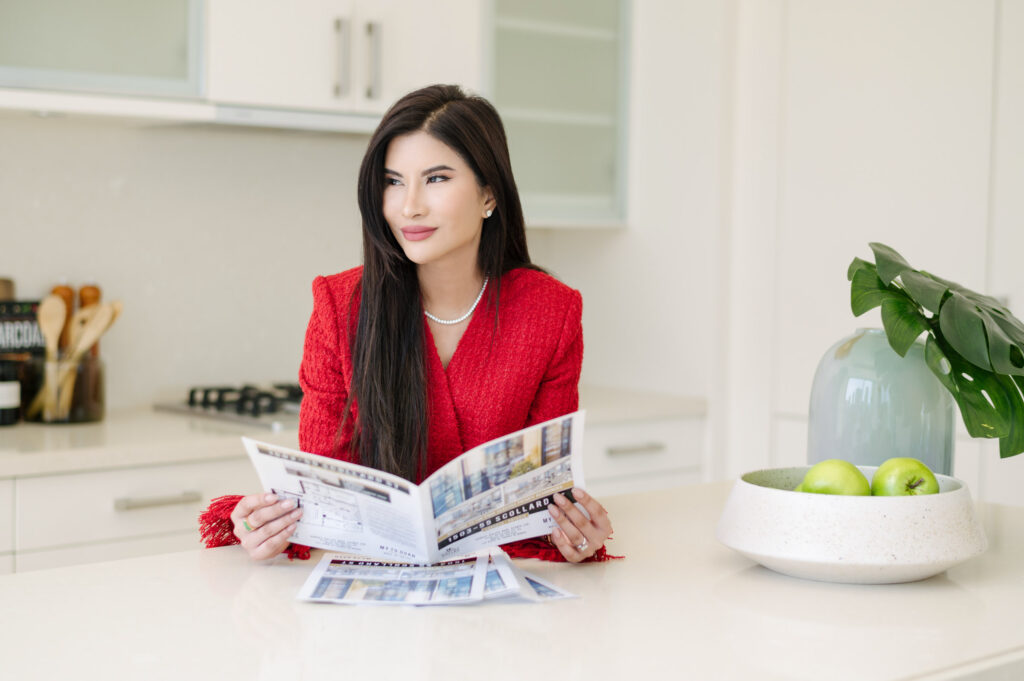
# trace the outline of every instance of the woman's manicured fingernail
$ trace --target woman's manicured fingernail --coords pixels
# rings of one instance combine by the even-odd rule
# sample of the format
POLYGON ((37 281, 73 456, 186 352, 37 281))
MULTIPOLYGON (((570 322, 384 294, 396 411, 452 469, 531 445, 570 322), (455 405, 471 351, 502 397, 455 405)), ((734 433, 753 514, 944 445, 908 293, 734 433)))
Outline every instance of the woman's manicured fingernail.
POLYGON ((565 496, 560 493, 556 493, 554 496, 555 501, 560 505, 567 505, 568 501, 565 496))
POLYGON ((264 498, 266 502, 271 503, 277 500, 277 498, 275 494, 271 493, 268 493, 264 498))
POLYGON ((287 500, 283 502, 282 503, 282 508, 286 510, 291 509, 295 507, 295 501, 293 500, 287 500))
POLYGON ((575 486, 572 491, 573 495, 577 500, 582 499, 586 497, 586 493, 581 489, 575 486))
POLYGON ((550 505, 549 510, 550 514, 555 518, 556 518, 560 517, 561 513, 559 509, 557 507, 551 506, 550 505))
POLYGON ((300 517, 302 513, 302 509, 297 509, 293 511, 292 510, 291 516, 296 518, 300 517))

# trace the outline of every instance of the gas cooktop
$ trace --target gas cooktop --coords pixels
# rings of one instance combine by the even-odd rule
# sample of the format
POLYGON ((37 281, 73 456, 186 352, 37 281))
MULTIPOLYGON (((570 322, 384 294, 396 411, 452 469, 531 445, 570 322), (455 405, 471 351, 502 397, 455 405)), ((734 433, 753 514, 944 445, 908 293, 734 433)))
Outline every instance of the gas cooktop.
POLYGON ((194 387, 189 389, 187 399, 181 402, 164 402, 153 405, 156 410, 240 423, 276 431, 298 428, 299 410, 303 390, 295 383, 276 383, 269 386, 247 384, 240 386, 216 386, 194 387))

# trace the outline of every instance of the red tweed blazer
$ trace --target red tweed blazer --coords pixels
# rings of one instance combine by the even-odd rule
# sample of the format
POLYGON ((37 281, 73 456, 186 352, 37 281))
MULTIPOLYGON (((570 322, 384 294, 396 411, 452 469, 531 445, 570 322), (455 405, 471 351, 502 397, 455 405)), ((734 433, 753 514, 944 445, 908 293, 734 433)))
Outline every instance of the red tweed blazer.
MULTIPOLYGON (((494 324, 496 311, 492 286, 477 308, 446 370, 440 361, 425 317, 424 328, 429 418, 427 475, 472 447, 514 431, 576 410, 583 349, 581 294, 540 271, 516 268, 501 278, 497 329, 494 324)), ((300 413, 299 444, 303 451, 355 461, 349 447, 353 432, 347 423, 338 450, 333 447, 352 379, 352 340, 355 332, 362 267, 326 277, 318 277, 313 283, 314 307, 307 331, 299 378, 304 394, 300 413)))

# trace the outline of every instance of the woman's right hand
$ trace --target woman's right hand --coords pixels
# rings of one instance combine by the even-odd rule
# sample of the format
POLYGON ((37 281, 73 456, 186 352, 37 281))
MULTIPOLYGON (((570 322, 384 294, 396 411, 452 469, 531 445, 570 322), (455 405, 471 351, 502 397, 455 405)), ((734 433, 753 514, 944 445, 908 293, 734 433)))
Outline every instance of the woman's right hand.
POLYGON ((263 560, 271 558, 282 552, 289 544, 302 512, 291 499, 279 500, 275 494, 265 494, 247 495, 239 501, 231 515, 235 535, 253 560, 263 560))

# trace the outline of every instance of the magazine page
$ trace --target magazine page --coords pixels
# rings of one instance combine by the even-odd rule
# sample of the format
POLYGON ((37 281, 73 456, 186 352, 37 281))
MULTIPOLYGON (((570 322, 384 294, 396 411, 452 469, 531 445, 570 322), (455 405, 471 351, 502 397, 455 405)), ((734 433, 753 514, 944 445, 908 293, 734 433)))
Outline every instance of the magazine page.
POLYGON ((478 602, 484 598, 488 556, 474 557, 432 565, 423 565, 383 562, 356 561, 342 555, 327 553, 321 560, 299 592, 297 599, 318 602, 349 604, 397 605, 446 605, 478 602))
POLYGON ((490 552, 487 568, 483 598, 489 600, 494 599, 519 597, 524 588, 523 582, 517 578, 517 572, 506 554, 499 549, 495 549, 490 552))
POLYGON ((437 470, 421 484, 421 499, 426 517, 433 520, 432 546, 428 547, 431 562, 474 552, 511 541, 550 534, 555 524, 548 511, 556 492, 567 493, 575 486, 584 486, 582 441, 585 412, 579 411, 519 431, 476 447, 437 470))
POLYGON ((573 598, 577 598, 578 596, 550 582, 530 573, 519 570, 519 577, 525 582, 526 586, 523 590, 523 596, 529 600, 540 601, 544 601, 573 598))
POLYGON ((249 439, 241 438, 265 489, 281 498, 291 498, 304 510, 291 541, 313 547, 377 558, 422 563, 431 561, 425 542, 427 535, 423 523, 419 488, 402 478, 369 468, 249 439))

